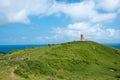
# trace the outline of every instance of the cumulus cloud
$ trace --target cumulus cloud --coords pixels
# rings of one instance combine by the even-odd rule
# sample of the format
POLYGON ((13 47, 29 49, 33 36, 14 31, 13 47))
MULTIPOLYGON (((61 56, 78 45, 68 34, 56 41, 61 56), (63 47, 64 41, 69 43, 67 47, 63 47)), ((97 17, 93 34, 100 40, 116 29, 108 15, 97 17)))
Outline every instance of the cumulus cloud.
POLYGON ((66 15, 72 17, 70 18, 77 20, 84 19, 88 18, 87 19, 92 16, 96 14, 96 11, 94 9, 95 5, 93 1, 82 1, 84 2, 76 3, 72 4, 71 2, 71 4, 59 3, 54 4, 51 9, 53 13, 58 12, 60 12, 66 14, 66 15))
POLYGON ((111 28, 104 28, 102 25, 98 24, 90 25, 92 24, 84 22, 80 22, 78 23, 70 24, 66 27, 68 28, 62 28, 58 27, 54 29, 54 34, 59 35, 57 36, 62 36, 62 38, 66 39, 64 38, 68 38, 70 40, 77 40, 81 37, 78 35, 83 34, 86 36, 86 40, 96 40, 94 41, 104 40, 108 41, 113 39, 120 40, 120 39, 118 35, 120 34, 120 30, 118 30, 111 28))
POLYGON ((120 8, 119 3, 120 5, 120 0, 84 0, 80 2, 74 3, 60 3, 55 0, 24 0, 0 0, 0 22, 3 23, 15 23, 17 22, 22 23, 26 23, 24 24, 30 23, 29 15, 30 16, 48 16, 54 14, 60 14, 62 13, 66 15, 67 16, 72 17, 70 18, 76 21, 77 20, 86 20, 96 22, 106 21, 112 19, 110 20, 115 19, 118 14, 116 13, 120 8), (104 10, 109 12, 102 14, 104 13, 99 12, 99 10, 104 10))
POLYGON ((30 22, 28 17, 32 15, 34 16, 35 15, 41 15, 45 14, 50 5, 52 4, 53 0, 33 0, 35 1, 31 0, 24 0, 26 1, 22 0, 0 0, 0 19, 1 17, 2 15, 2 20, 1 18, 0 21, 3 21, 4 19, 4 22, 15 23, 15 22, 24 23, 28 23, 30 22))
POLYGON ((114 20, 117 16, 117 14, 115 13, 108 13, 104 14, 98 14, 92 18, 92 22, 106 22, 112 20, 114 20))
POLYGON ((120 2, 120 0, 94 0, 97 2, 97 6, 100 10, 101 9, 108 11, 114 11, 120 8, 120 4, 119 6, 120 2))
POLYGON ((0 24, 15 23, 20 23, 27 24, 31 22, 29 18, 31 16, 40 16, 45 17, 43 16, 48 16, 56 14, 63 14, 71 18, 71 20, 75 20, 73 24, 70 24, 66 27, 62 28, 60 27, 54 28, 53 32, 54 34, 53 36, 39 37, 35 39, 38 40, 55 40, 65 38, 65 37, 72 40, 77 39, 79 39, 79 35, 82 33, 86 35, 86 38, 91 40, 94 37, 95 40, 100 39, 106 39, 108 40, 113 39, 120 40, 119 38, 120 30, 118 30, 111 28, 103 28, 105 27, 101 24, 104 22, 107 22, 115 20, 119 15, 120 13, 120 0, 83 0, 79 2, 73 3, 62 3, 58 2, 55 0, 16 0, 0 0, 0 24), (81 21, 83 22, 80 22, 81 21))
MULTIPOLYGON (((113 4, 115 5, 113 6, 108 4, 112 3, 109 1, 110 2, 108 3, 107 3, 108 1, 106 0, 103 1, 103 2, 106 1, 107 1, 106 4, 106 5, 104 4, 102 5, 102 3, 101 5, 102 1, 98 1, 94 0, 84 0, 84 1, 77 3, 65 4, 67 3, 57 3, 53 4, 53 6, 49 9, 50 11, 49 10, 48 14, 63 13, 68 16, 72 18, 72 19, 76 21, 76 20, 78 21, 80 20, 85 21, 85 20, 93 22, 103 22, 107 21, 108 23, 108 21, 116 19, 116 18, 118 14, 115 10, 117 9, 118 12, 120 7, 120 6, 117 5, 119 4, 113 4), (103 9, 103 6, 104 6, 108 5, 110 5, 108 7, 111 7, 110 10, 111 8, 115 11, 109 12, 107 12, 103 13, 98 11, 103 9), (116 6, 118 7, 116 8, 114 8, 114 6, 116 6)), ((105 10, 106 7, 104 7, 105 11, 109 11, 106 9, 105 10)), ((116 0, 115 3, 117 3, 116 0)))
POLYGON ((10 23, 11 21, 11 23, 14 22, 12 23, 16 22, 25 23, 26 24, 30 22, 28 18, 27 17, 26 11, 25 10, 21 10, 21 11, 13 13, 9 13, 7 16, 7 17, 10 23))

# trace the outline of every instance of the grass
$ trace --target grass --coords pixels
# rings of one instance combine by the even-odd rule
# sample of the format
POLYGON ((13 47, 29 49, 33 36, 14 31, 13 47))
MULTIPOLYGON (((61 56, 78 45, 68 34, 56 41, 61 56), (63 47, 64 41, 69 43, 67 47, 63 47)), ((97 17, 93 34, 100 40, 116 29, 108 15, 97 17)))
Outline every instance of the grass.
POLYGON ((3 56, 0 55, 0 57, 2 60, 0 62, 0 80, 9 80, 10 73, 12 68, 16 69, 14 71, 16 79, 14 80, 120 80, 120 50, 110 47, 94 42, 90 41, 75 41, 73 42, 69 42, 60 44, 45 46, 47 47, 35 48, 31 48, 13 52, 11 54, 7 54, 3 56), (5 76, 9 77, 8 78, 4 77, 5 76))

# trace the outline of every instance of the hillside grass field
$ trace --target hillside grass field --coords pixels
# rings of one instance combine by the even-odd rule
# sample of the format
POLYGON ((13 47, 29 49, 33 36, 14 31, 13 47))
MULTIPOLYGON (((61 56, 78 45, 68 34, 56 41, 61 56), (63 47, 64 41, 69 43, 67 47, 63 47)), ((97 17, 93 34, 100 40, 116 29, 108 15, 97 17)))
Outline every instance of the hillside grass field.
POLYGON ((37 47, 25 49, 23 50, 15 51, 9 54, 0 54, 0 80, 120 80, 120 50, 100 44, 95 42, 89 41, 76 41, 72 42, 69 42, 60 44, 50 45, 49 45, 45 47, 35 48, 37 47))

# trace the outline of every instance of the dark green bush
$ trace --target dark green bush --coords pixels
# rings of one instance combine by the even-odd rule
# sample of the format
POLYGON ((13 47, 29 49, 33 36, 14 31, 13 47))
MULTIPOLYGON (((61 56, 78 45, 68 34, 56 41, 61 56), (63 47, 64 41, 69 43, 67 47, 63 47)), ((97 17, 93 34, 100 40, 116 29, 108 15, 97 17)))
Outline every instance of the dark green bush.
POLYGON ((33 73, 40 74, 50 75, 54 75, 55 73, 51 67, 44 61, 40 61, 36 60, 38 61, 27 61, 27 63, 30 69, 33 73))
POLYGON ((28 73, 26 73, 20 69, 18 68, 13 72, 20 76, 25 78, 29 78, 30 77, 26 74, 28 73))

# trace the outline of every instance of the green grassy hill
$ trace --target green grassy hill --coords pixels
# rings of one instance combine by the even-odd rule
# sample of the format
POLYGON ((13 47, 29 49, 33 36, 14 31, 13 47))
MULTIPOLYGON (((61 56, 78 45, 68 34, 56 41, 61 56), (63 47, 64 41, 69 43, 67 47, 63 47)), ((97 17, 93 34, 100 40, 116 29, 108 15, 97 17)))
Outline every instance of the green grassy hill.
POLYGON ((54 45, 50 45, 45 47, 37 48, 31 48, 13 52, 10 54, 3 55, 1 56, 0 54, 0 80, 44 80, 120 80, 120 50, 110 47, 106 46, 90 41, 77 41, 75 42, 71 42, 54 45))

